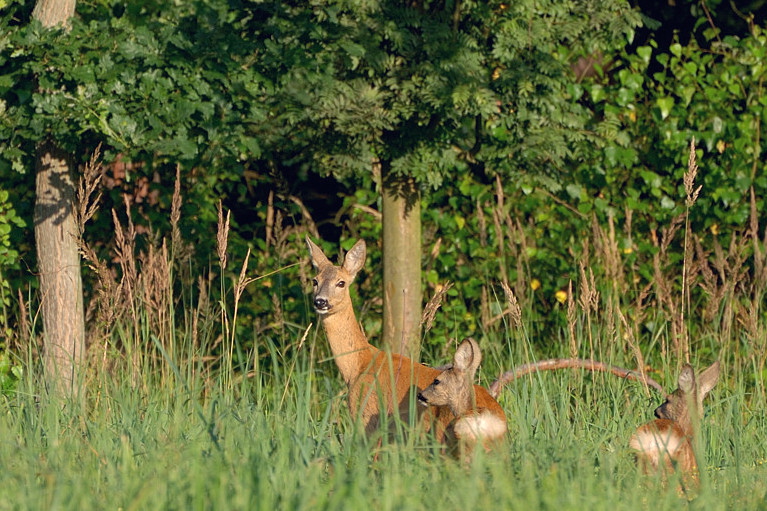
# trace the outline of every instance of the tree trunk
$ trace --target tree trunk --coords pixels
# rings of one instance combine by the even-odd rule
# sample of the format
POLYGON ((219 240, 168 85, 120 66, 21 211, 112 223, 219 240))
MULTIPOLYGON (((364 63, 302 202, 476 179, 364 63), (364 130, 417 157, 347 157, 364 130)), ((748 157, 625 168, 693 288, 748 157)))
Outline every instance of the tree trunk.
POLYGON ((49 28, 61 25, 67 29, 70 18, 75 14, 76 0, 38 0, 34 7, 32 15, 34 19, 39 20, 44 27, 49 28))
POLYGON ((76 397, 78 395, 80 370, 84 359, 84 315, 80 258, 76 241, 77 231, 73 213, 75 189, 71 164, 67 156, 50 141, 38 145, 36 168, 35 236, 40 276, 41 304, 44 332, 43 356, 45 380, 50 391, 59 395, 76 397))
POLYGON ((421 281, 421 239, 420 194, 415 183, 411 178, 391 175, 383 163, 382 173, 383 189, 382 211, 383 215, 383 342, 394 352, 403 354, 418 360, 420 346, 420 326, 422 306, 421 281))
MULTIPOLYGON (((49 391, 60 397, 79 397, 80 375, 84 360, 85 344, 82 281, 80 261, 76 238, 77 232, 74 216, 75 184, 71 159, 50 140, 38 144, 36 158, 36 200, 34 216, 37 257, 40 277, 41 306, 44 332, 43 349, 44 378, 49 391)), ((32 16, 48 28, 60 26, 67 30, 71 18, 75 12, 76 0, 37 0, 32 16)))

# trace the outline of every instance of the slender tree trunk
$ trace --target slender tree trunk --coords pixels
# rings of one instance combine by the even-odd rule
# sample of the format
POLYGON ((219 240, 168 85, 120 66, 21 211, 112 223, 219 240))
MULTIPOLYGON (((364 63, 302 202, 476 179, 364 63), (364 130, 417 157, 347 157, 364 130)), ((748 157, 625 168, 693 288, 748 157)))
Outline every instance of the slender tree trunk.
POLYGON ((76 0, 38 0, 34 7, 32 15, 34 19, 39 20, 44 27, 50 28, 59 25, 67 27, 70 19, 75 13, 76 0))
POLYGON ((410 178, 390 175, 384 162, 382 170, 383 192, 382 210, 383 216, 383 283, 384 287, 383 306, 383 342, 394 352, 402 354, 418 359, 420 347, 420 326, 422 306, 421 281, 421 239, 420 194, 414 181, 410 178))
MULTIPOLYGON (((75 184, 71 158, 52 141, 45 141, 38 144, 36 158, 36 174, 35 234, 40 280, 41 304, 44 334, 43 349, 44 378, 49 391, 61 397, 80 397, 80 374, 84 359, 85 345, 82 282, 80 259, 76 239, 77 232, 74 216, 75 184)), ((33 11, 33 18, 39 20, 44 27, 61 27, 68 29, 70 20, 75 11, 76 0, 38 0, 33 11)))
POLYGON ((77 232, 73 212, 75 189, 72 166, 67 155, 50 142, 43 142, 38 147, 36 171, 35 237, 40 277, 40 288, 44 333, 43 356, 45 381, 50 391, 59 395, 76 397, 79 393, 79 376, 85 352, 83 299, 80 258, 76 242, 77 232))

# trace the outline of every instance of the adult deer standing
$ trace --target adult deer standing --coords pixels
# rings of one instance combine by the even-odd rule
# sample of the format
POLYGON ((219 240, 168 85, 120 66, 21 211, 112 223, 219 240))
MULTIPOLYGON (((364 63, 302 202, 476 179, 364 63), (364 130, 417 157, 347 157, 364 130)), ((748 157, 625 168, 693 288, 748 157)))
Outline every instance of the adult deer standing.
POLYGON ((481 352, 477 343, 473 339, 467 338, 457 347, 452 366, 440 373, 428 387, 418 394, 418 399, 421 404, 427 406, 448 406, 456 418, 448 426, 446 433, 446 442, 452 455, 467 461, 471 459, 472 454, 478 443, 487 452, 505 436, 508 430, 505 414, 495 400, 488 406, 481 406, 477 403, 473 380, 481 361, 481 352))
POLYGON ((698 482, 698 464, 695 457, 694 441, 703 413, 703 400, 716 384, 719 376, 719 362, 717 361, 700 373, 696 379, 694 369, 688 363, 683 366, 678 378, 678 387, 655 412, 657 419, 642 426, 635 432, 630 441, 630 447, 637 452, 637 461, 647 473, 660 472, 665 474, 676 469, 680 471, 686 487, 695 486, 698 482))
MULTIPOLYGON (((446 426, 455 418, 449 407, 411 407, 411 398, 431 384, 440 373, 437 369, 430 368, 401 355, 382 351, 370 344, 356 319, 348 287, 364 264, 366 256, 366 247, 363 240, 358 240, 345 257, 342 266, 334 266, 317 245, 307 238, 311 261, 318 273, 313 280, 314 290, 313 304, 320 317, 337 366, 348 388, 348 400, 351 413, 360 419, 367 434, 371 434, 378 429, 379 425, 388 423, 388 417, 396 413, 407 425, 411 420, 411 410, 418 414, 417 419, 427 431, 436 423, 435 437, 443 441, 446 426)), ((477 405, 501 408, 482 386, 475 386, 477 405)))

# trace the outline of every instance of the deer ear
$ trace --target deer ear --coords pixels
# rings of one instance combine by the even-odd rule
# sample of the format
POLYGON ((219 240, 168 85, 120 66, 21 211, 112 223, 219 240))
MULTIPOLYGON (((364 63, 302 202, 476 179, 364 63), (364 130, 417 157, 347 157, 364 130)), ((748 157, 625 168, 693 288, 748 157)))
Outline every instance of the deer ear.
POLYGON ((346 255, 343 264, 343 268, 354 277, 364 265, 366 257, 366 245, 363 239, 359 239, 346 255))
POLYGON ((698 389, 701 400, 711 391, 718 381, 720 369, 719 361, 716 361, 698 375, 698 389))
POLYGON ((481 362, 481 353, 477 344, 472 338, 466 338, 458 347, 454 356, 454 368, 463 372, 469 373, 472 379, 481 362))
POLYGON ((686 393, 692 393, 695 389, 695 377, 694 370, 690 364, 684 364, 680 372, 678 379, 678 388, 686 393))
POLYGON ((310 238, 307 235, 306 239, 312 264, 315 269, 319 269, 328 265, 332 265, 319 246, 312 242, 310 238))

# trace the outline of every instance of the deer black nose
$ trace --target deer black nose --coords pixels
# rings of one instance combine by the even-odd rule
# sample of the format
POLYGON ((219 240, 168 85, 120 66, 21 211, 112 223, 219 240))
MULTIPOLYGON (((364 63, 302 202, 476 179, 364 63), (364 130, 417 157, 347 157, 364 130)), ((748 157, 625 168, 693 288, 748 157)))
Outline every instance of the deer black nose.
POLYGON ((323 310, 329 308, 328 300, 323 298, 315 298, 313 304, 314 302, 314 307, 319 310, 323 310))

